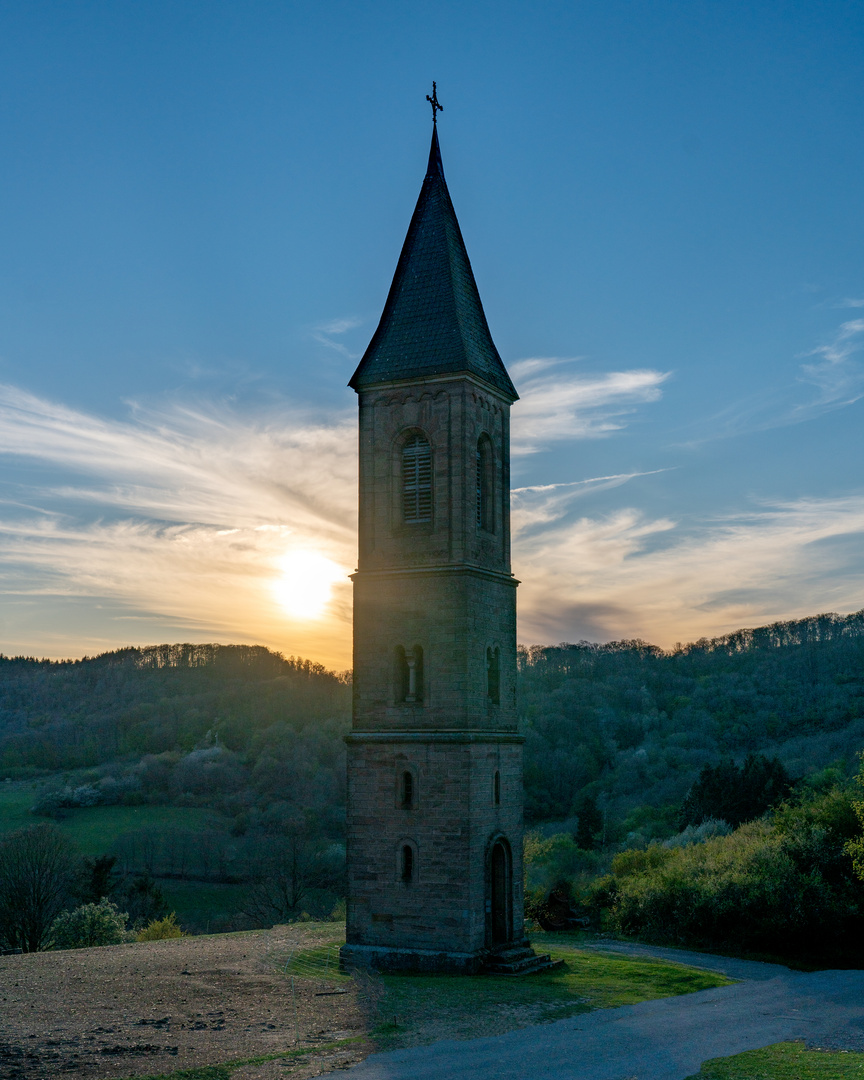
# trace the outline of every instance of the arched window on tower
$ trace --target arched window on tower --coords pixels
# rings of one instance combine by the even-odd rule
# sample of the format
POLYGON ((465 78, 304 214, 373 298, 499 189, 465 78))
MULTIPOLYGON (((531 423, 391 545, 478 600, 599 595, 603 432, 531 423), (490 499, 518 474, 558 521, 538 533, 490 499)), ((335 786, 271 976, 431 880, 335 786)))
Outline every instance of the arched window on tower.
POLYGON ((432 481, 431 448, 427 439, 421 434, 410 435, 403 445, 402 452, 402 504, 403 522, 408 523, 432 522, 432 481))
POLYGON ((412 808, 414 804, 414 778, 411 771, 407 770, 403 772, 401 780, 401 801, 404 808, 412 808))
POLYGON ((410 845, 406 844, 402 846, 401 855, 401 880, 406 883, 411 883, 414 879, 415 874, 414 857, 414 851, 410 845))
POLYGON ((494 532, 495 525, 494 504, 494 458, 491 441, 487 435, 482 435, 478 441, 476 452, 476 523, 478 528, 490 532, 494 532))
POLYGON ((486 651, 487 683, 487 697, 491 704, 500 704, 500 651, 498 647, 489 647, 486 651))

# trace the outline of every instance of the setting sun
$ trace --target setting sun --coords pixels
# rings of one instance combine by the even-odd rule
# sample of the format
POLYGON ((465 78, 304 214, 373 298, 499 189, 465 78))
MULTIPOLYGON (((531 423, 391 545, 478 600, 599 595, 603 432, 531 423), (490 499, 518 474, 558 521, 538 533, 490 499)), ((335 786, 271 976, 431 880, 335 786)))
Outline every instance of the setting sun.
POLYGON ((316 552, 304 550, 290 551, 280 561, 282 576, 274 583, 274 592, 279 602, 290 615, 299 619, 315 619, 321 617, 331 597, 334 583, 345 578, 345 570, 328 558, 316 552))

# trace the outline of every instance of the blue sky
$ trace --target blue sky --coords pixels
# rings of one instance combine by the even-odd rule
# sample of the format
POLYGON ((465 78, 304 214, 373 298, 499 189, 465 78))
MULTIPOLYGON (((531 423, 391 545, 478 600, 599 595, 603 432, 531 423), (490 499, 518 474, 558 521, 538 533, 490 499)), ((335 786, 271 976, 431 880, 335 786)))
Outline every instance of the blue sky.
POLYGON ((355 508, 354 397, 345 385, 376 324, 424 171, 430 124, 425 95, 438 79, 444 167, 495 340, 523 398, 514 410, 514 569, 520 577, 520 639, 527 642, 642 637, 663 645, 811 612, 864 607, 864 481, 860 472, 864 407, 864 130, 864 11, 855 3, 680 2, 516 3, 11 2, 0 11, 0 652, 71 656, 157 640, 256 641, 343 667, 349 663, 355 508), (319 603, 290 601, 310 579, 320 583, 319 603))

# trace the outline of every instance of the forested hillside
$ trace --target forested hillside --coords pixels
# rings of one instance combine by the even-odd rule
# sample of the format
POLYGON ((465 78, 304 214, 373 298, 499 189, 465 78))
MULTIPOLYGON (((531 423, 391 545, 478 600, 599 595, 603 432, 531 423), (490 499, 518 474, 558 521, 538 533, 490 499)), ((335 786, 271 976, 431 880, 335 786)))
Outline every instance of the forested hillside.
MULTIPOLYGON (((260 647, 169 645, 124 649, 89 659, 58 662, 0 656, 0 781, 34 817, 83 820, 88 813, 125 822, 135 806, 178 808, 106 839, 105 850, 118 857, 116 870, 147 871, 163 879, 247 884, 282 843, 292 845, 294 866, 300 846, 308 868, 304 896, 277 900, 286 911, 313 903, 315 886, 327 884, 319 903, 331 905, 338 891, 336 867, 344 828, 344 736, 350 721, 350 677, 260 647)), ((577 831, 579 814, 594 813, 593 835, 607 849, 678 832, 684 798, 706 765, 722 767, 715 776, 726 776, 752 754, 778 758, 792 779, 808 777, 811 787, 853 775, 864 743, 864 611, 849 616, 823 615, 700 641, 668 652, 639 641, 523 648, 519 654, 520 715, 526 736, 526 818, 550 832, 577 831)))
MULTIPOLYGON (((520 715, 526 735, 526 812, 531 822, 569 817, 586 788, 606 801, 617 821, 635 807, 679 804, 701 767, 725 756, 741 759, 751 750, 779 756, 793 775, 804 775, 840 762, 851 772, 864 742, 864 611, 847 616, 823 615, 699 641, 668 652, 640 641, 519 648, 520 715)), ((342 738, 350 718, 350 678, 304 660, 284 658, 258 646, 175 645, 121 650, 82 660, 57 662, 0 656, 0 778, 43 777, 50 773, 90 771, 91 799, 102 802, 149 802, 209 806, 240 816, 287 802, 338 822, 344 791, 342 738)))
POLYGON ((561 820, 575 813, 580 793, 586 789, 605 806, 612 836, 634 830, 674 831, 677 809, 703 765, 727 756, 742 761, 751 751, 779 757, 793 777, 803 777, 831 767, 848 776, 857 769, 856 757, 864 747, 864 611, 845 616, 826 614, 702 640, 667 652, 640 641, 536 647, 520 650, 520 713, 526 729, 526 811, 529 821, 561 820))

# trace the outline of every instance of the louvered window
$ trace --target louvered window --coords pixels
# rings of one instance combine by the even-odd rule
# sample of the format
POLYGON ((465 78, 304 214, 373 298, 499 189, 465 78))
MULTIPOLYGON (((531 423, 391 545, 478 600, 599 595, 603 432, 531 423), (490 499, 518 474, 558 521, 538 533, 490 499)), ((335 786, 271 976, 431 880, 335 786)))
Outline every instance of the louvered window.
POLYGON ((407 523, 428 522, 432 520, 432 487, 431 448, 427 440, 421 435, 415 435, 410 437, 403 447, 402 455, 403 507, 403 520, 407 523))

